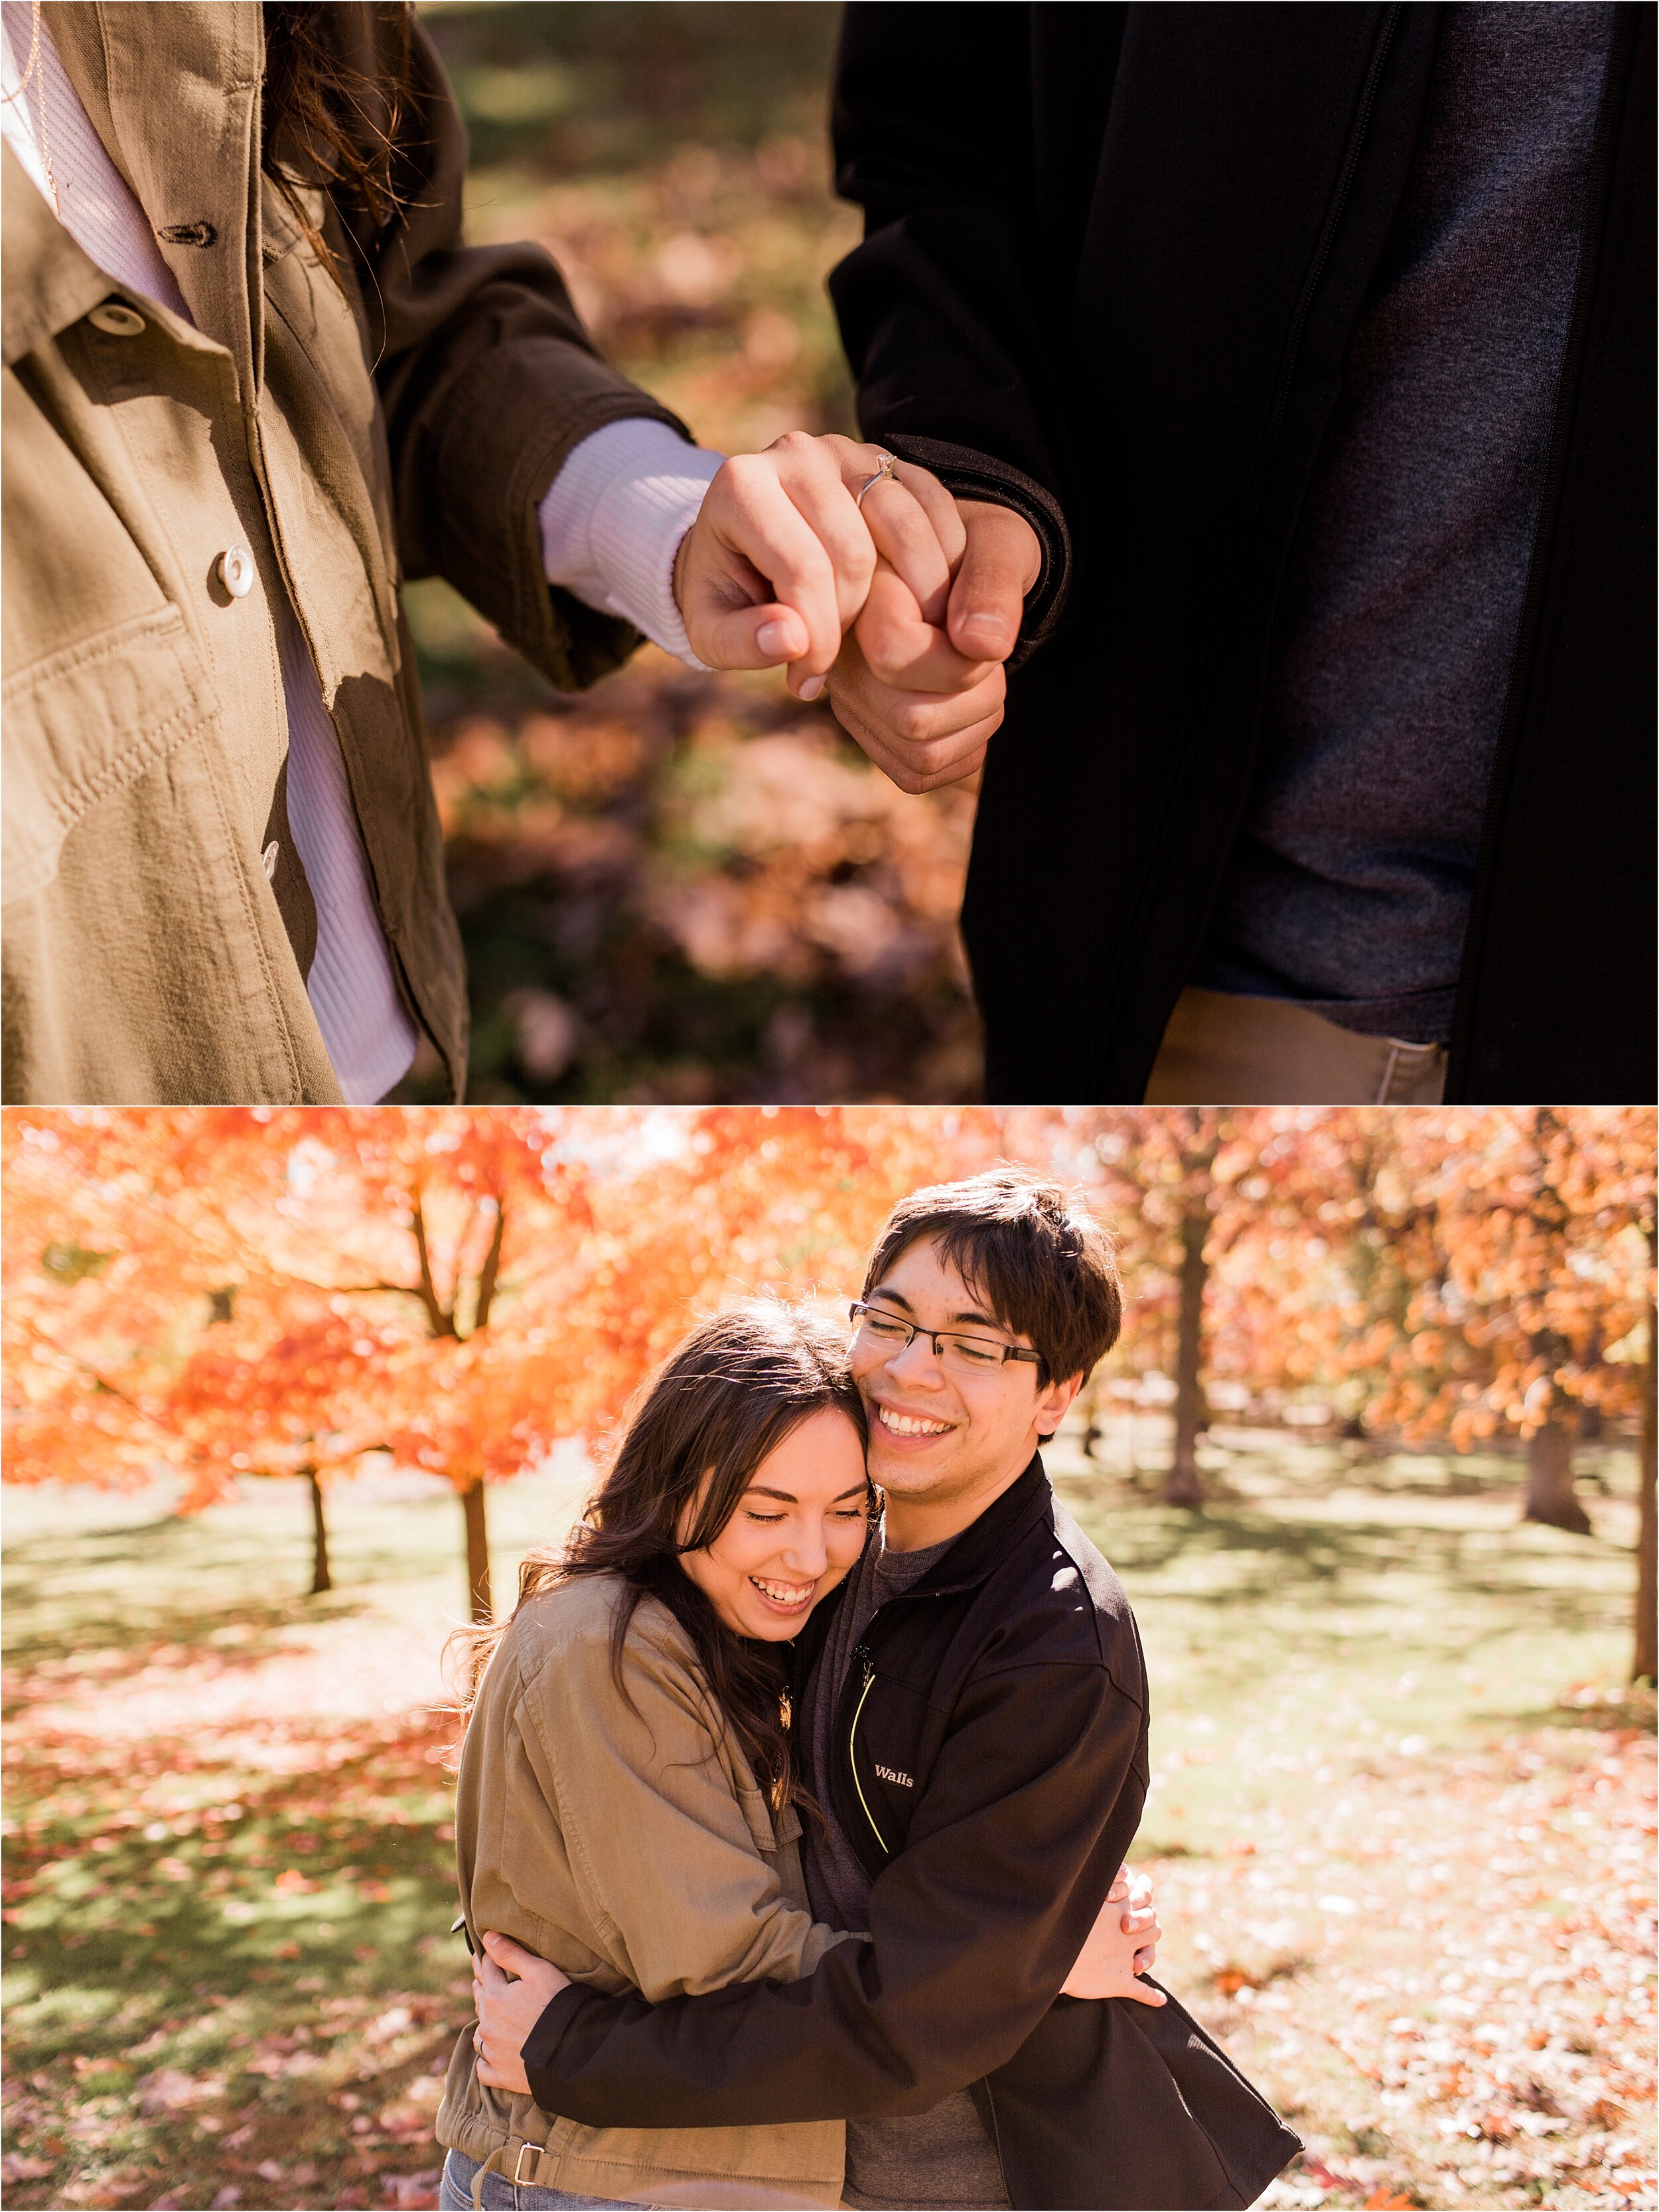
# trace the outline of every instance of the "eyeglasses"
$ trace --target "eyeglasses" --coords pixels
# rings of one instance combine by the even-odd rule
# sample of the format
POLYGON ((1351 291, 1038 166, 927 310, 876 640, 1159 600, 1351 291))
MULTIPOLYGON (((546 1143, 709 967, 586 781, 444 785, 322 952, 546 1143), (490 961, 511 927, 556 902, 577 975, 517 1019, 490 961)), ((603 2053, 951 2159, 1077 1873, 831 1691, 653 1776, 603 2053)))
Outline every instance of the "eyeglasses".
POLYGON ((982 1372, 1014 1360, 1042 1365, 1042 1356, 1036 1351, 958 1331, 927 1330, 884 1309, 860 1300, 850 1306, 849 1314, 858 1334, 895 1347, 908 1347, 919 1335, 930 1339, 940 1365, 957 1371, 982 1372))

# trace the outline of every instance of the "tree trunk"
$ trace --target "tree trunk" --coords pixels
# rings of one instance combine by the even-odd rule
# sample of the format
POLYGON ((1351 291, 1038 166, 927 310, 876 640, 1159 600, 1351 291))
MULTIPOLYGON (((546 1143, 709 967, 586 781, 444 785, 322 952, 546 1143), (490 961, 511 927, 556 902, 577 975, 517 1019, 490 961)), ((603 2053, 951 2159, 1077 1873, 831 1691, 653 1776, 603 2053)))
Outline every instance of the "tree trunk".
POLYGON ((311 1595, 319 1595, 332 1589, 323 1492, 315 1467, 307 1465, 303 1470, 307 1480, 312 1512, 313 1564, 311 1595))
POLYGON ((1528 1449, 1528 1480, 1523 1519, 1578 1533, 1590 1534, 1591 1524, 1575 1493, 1572 1460, 1574 1438, 1566 1408, 1559 1400, 1551 1407, 1547 1420, 1530 1438, 1528 1449))
POLYGON ((1638 1464, 1639 1515, 1635 1632, 1632 1680, 1653 1684, 1659 1677, 1659 1577, 1656 1572, 1656 1528, 1659 1525, 1659 1502, 1656 1498, 1656 1465, 1659 1459, 1659 1316, 1651 1306, 1648 1316, 1648 1343, 1638 1464))
POLYGON ((1188 1215, 1181 1225, 1182 1251, 1176 1380, 1174 1458, 1162 1492, 1163 1503, 1201 1510, 1202 1498, 1195 1455, 1197 1439, 1205 1407, 1200 1379, 1203 1303, 1207 1269, 1204 1249, 1210 1224, 1207 1212, 1188 1215))
POLYGON ((477 1480, 461 1492, 465 1520, 471 1617, 475 1624, 489 1625, 493 1620, 483 1482, 477 1480))

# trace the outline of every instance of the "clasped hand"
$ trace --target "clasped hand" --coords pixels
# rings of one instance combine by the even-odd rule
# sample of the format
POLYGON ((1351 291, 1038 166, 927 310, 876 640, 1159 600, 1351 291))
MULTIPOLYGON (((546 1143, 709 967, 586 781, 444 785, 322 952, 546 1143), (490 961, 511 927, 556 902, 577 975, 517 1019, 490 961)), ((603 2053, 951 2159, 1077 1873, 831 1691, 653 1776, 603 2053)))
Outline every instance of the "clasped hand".
POLYGON ((1036 535, 1020 516, 996 504, 956 500, 928 470, 907 462, 857 497, 880 465, 882 448, 839 437, 790 433, 762 453, 732 457, 715 477, 676 560, 675 590, 693 652, 711 666, 746 669, 785 664, 794 695, 811 701, 826 688, 842 726, 902 789, 915 793, 973 775, 1004 712, 1005 663, 1018 636, 1024 596, 1041 572, 1036 535))
MULTIPOLYGON (((473 1958, 473 1986, 478 2023, 474 2033, 479 2082, 506 2092, 530 2093, 522 2056, 524 2045, 547 2005, 571 1983, 558 1968, 497 1931, 483 1935, 484 1956, 473 1958)), ((1152 1881, 1124 1867, 1120 1871, 1063 1987, 1062 1994, 1091 1999, 1127 1998, 1156 2007, 1165 2003, 1164 1996, 1139 1977, 1150 1971, 1162 1932, 1152 1905, 1152 1881)))

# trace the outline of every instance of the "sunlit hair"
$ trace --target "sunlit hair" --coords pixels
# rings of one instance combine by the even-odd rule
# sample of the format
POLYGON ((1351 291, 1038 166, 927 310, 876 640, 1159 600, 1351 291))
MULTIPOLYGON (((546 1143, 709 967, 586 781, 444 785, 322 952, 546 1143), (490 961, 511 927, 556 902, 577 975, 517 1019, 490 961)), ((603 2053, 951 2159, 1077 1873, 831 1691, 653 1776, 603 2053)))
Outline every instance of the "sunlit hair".
POLYGON ((914 1191, 896 1206, 881 1231, 866 1270, 863 1294, 866 1298, 904 1251, 917 1242, 929 1241, 1004 1327, 1027 1340, 1042 1357, 1037 1388, 1090 1373, 1115 1343, 1122 1324, 1121 1293, 1111 1238, 1076 1194, 1011 1165, 1000 1164, 973 1178, 914 1191))
MULTIPOLYGON (((864 1440, 865 1410, 848 1370, 845 1333, 809 1310, 770 1300, 734 1306, 698 1324, 634 1396, 611 1468, 565 1547, 533 1550, 521 1564, 516 1613, 542 1594, 577 1576, 611 1574, 626 1587, 613 1628, 612 1669, 621 1690, 625 1641, 635 1609, 647 1596, 661 1601, 685 1631, 724 1720, 776 1809, 792 1797, 809 1803, 793 1773, 781 1701, 781 1673, 774 1646, 736 1635, 680 1564, 681 1553, 704 1548, 719 1538, 760 1465, 804 1419, 829 1407, 841 1411, 864 1440)), ((464 1633, 465 1704, 470 1705, 502 1628, 464 1633)))
POLYGON ((283 195, 324 264, 334 270, 334 258, 295 192, 295 184, 319 185, 329 192, 347 228, 369 238, 389 225, 408 195, 401 143, 421 113, 414 59, 412 10, 404 0, 374 0, 363 9, 333 4, 335 0, 264 0, 265 63, 261 105, 261 167, 283 195))

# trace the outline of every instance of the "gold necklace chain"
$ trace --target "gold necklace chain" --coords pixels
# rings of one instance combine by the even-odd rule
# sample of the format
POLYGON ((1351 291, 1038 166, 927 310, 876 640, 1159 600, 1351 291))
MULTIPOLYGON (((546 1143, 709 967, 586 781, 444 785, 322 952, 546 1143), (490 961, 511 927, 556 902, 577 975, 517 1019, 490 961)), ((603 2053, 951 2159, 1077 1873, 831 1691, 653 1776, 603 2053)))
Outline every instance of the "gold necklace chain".
POLYGON ((0 103, 9 104, 21 97, 39 71, 37 150, 47 183, 53 210, 62 216, 58 186, 50 160, 46 93, 46 71, 40 65, 42 49, 42 0, 31 0, 31 37, 27 63, 18 83, 12 91, 0 95, 0 103))

